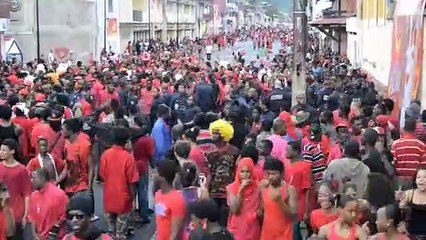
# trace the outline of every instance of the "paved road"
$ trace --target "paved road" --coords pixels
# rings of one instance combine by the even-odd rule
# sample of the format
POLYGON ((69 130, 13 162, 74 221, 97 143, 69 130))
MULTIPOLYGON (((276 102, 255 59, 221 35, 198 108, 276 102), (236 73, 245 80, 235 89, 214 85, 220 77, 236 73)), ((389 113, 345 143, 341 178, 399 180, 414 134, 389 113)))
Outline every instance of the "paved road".
MULTIPOLYGON (((212 60, 214 61, 218 60, 220 63, 220 61, 224 61, 233 62, 234 56, 232 55, 233 51, 236 51, 242 49, 245 53, 245 54, 244 58, 246 63, 248 63, 256 60, 258 53, 259 55, 259 50, 257 49, 253 50, 253 42, 251 41, 242 41, 240 42, 236 42, 233 47, 229 47, 224 49, 221 49, 221 51, 217 51, 217 49, 212 53, 212 60)), ((273 44, 272 54, 269 55, 272 56, 278 53, 278 52, 281 47, 281 43, 278 41, 273 44)))
MULTIPOLYGON (((244 41, 242 42, 238 42, 232 47, 226 48, 219 51, 215 50, 212 54, 212 60, 216 61, 215 60, 232 62, 233 60, 232 52, 237 50, 242 49, 246 52, 245 59, 247 63, 255 60, 259 52, 258 50, 253 50, 253 45, 252 41, 244 41)), ((96 215, 100 217, 100 220, 96 223, 103 227, 103 208, 102 185, 96 184, 94 188, 95 198, 95 211, 96 215)), ((136 230, 135 235, 129 240, 150 240, 152 236, 155 231, 155 220, 151 218, 151 224, 146 225, 141 228, 136 230)), ((279 42, 275 42, 273 48, 273 54, 270 55, 277 54, 281 46, 279 42)), ((152 203, 149 205, 152 206, 152 203)))
MULTIPOLYGON (((95 211, 96 215, 100 217, 100 220, 99 220, 95 223, 100 225, 98 226, 104 226, 103 217, 103 187, 101 184, 97 184, 94 186, 95 202, 95 211)), ((145 226, 141 228, 136 230, 135 235, 132 237, 128 239, 130 240, 150 240, 155 230, 155 220, 151 218, 151 224, 145 225, 145 226)))

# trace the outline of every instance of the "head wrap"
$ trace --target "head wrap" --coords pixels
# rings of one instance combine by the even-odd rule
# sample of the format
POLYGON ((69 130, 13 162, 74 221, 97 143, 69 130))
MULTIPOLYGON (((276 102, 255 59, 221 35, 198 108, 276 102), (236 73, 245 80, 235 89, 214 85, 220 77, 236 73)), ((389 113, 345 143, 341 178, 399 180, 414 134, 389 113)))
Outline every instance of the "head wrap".
POLYGON ((233 138, 234 132, 233 126, 228 122, 224 120, 220 119, 211 123, 209 129, 211 136, 215 130, 219 132, 221 137, 223 138, 225 142, 228 142, 233 138))
POLYGON ((254 172, 254 163, 252 159, 247 157, 246 157, 239 160, 235 174, 235 179, 233 183, 229 185, 228 186, 228 190, 234 194, 236 195, 237 194, 241 184, 240 172, 243 167, 247 166, 250 173, 250 180, 253 182, 243 190, 243 195, 246 195, 252 193, 255 188, 257 188, 256 179, 254 172))

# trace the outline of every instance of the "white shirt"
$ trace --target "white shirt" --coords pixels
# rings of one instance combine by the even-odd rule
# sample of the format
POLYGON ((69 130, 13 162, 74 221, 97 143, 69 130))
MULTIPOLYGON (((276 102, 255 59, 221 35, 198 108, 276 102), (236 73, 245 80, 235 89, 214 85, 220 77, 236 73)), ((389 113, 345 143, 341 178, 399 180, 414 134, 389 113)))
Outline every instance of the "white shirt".
POLYGON ((213 49, 212 45, 207 45, 206 48, 206 54, 211 54, 212 52, 212 47, 213 49))

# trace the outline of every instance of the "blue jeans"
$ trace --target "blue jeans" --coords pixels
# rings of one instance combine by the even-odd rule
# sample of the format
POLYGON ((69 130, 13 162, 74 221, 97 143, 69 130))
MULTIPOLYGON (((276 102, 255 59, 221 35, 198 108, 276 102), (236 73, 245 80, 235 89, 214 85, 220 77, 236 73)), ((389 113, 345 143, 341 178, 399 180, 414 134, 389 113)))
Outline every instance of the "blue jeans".
POLYGON ((139 216, 145 221, 145 220, 149 220, 148 211, 149 207, 148 206, 148 194, 149 174, 147 173, 142 175, 141 175, 139 180, 137 184, 136 185, 136 193, 138 197, 139 212, 139 216))
POLYGON ((303 240, 301 233, 300 223, 301 222, 297 221, 293 223, 293 240, 303 240))

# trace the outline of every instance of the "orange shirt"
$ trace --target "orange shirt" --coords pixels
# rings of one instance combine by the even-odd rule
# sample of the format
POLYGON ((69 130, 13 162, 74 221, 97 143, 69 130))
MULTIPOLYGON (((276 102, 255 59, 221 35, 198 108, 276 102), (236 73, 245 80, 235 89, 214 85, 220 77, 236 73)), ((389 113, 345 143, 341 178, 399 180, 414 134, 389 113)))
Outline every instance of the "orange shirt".
POLYGON ((36 149, 36 154, 38 154, 37 146, 37 142, 39 138, 39 137, 47 139, 49 147, 54 143, 56 137, 56 133, 52 130, 49 124, 45 123, 37 123, 33 128, 31 132, 31 134, 30 143, 32 148, 36 149))
MULTIPOLYGON (((68 202, 68 198, 64 191, 60 189, 56 186, 51 183, 47 183, 43 189, 36 191, 31 194, 30 200, 30 204, 28 216, 29 220, 34 226, 37 232, 41 237, 43 239, 47 238, 49 231, 56 223, 66 221, 66 207, 68 202)), ((59 237, 62 237, 64 232, 62 230, 59 237)))
POLYGON ((90 143, 84 139, 78 138, 72 144, 70 141, 66 140, 64 148, 65 156, 65 164, 67 168, 68 172, 66 179, 66 183, 65 192, 69 193, 73 193, 81 191, 87 190, 89 182, 88 181, 89 164, 90 150, 90 143))
MULTIPOLYGON (((264 215, 262 231, 261 236, 261 240, 293 240, 293 231, 292 227, 293 223, 293 220, 286 216, 284 214, 281 208, 278 203, 270 198, 269 193, 270 189, 268 188, 262 191, 262 196, 264 207, 264 215)), ((285 185, 282 189, 282 199, 287 199, 287 188, 285 185)))
POLYGON ((137 170, 135 161, 133 157, 124 147, 113 145, 112 147, 104 152, 101 157, 100 170, 100 175, 104 181, 104 211, 110 213, 123 214, 131 211, 132 207, 132 198, 129 186, 139 181, 139 175, 137 170))
POLYGON ((157 240, 169 240, 171 233, 172 219, 178 217, 184 218, 186 213, 185 201, 182 194, 176 190, 172 190, 171 192, 164 194, 160 190, 155 193, 155 209, 157 232, 157 240))
POLYGON ((327 215, 322 209, 317 209, 313 211, 312 210, 310 217, 310 223, 312 228, 317 231, 323 226, 335 221, 336 219, 337 221, 338 215, 336 211, 336 213, 331 215, 327 215))

